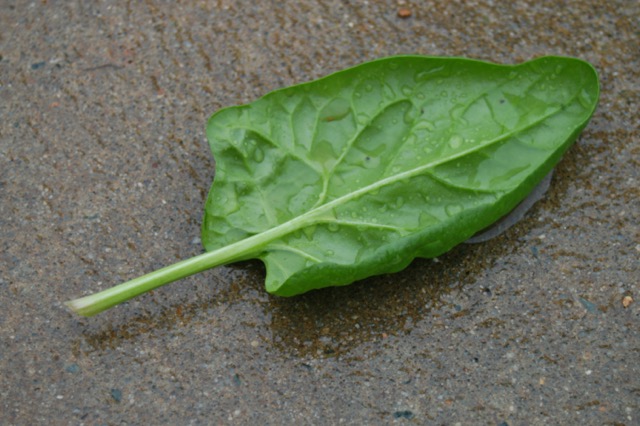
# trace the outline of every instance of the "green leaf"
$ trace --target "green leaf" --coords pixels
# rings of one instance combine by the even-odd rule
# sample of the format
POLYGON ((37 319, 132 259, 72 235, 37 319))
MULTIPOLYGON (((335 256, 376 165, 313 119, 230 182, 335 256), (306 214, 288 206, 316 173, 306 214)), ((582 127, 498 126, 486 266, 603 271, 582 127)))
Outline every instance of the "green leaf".
MULTIPOLYGON (((99 303, 100 311, 147 290, 213 266, 249 258, 260 258, 267 267, 266 290, 287 297, 322 287, 344 285, 372 275, 399 271, 415 258, 438 256, 511 211, 557 163, 593 114, 599 94, 597 74, 589 64, 574 58, 545 57, 514 66, 457 58, 399 56, 369 62, 311 82, 272 92, 252 103, 220 110, 208 122, 207 133, 216 161, 216 176, 207 200, 201 238, 208 253, 133 280, 111 290, 99 303)), ((71 307, 85 314, 93 314, 95 299, 71 307)))

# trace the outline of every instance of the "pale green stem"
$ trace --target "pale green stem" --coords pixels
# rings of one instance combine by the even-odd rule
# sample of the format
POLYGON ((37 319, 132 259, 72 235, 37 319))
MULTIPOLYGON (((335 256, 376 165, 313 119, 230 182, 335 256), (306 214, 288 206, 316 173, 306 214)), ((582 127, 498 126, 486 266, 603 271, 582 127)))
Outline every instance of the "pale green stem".
POLYGON ((76 313, 86 316, 92 316, 125 301, 161 286, 189 276, 225 262, 217 260, 218 251, 205 253, 163 268, 94 294, 66 302, 64 303, 76 313))
POLYGON ((228 246, 187 259, 91 295, 65 302, 70 309, 79 314, 86 316, 92 316, 130 299, 161 286, 214 267, 248 258, 249 253, 254 254, 258 252, 260 248, 270 241, 287 233, 294 229, 307 218, 302 216, 296 219, 269 230, 237 242, 228 246))

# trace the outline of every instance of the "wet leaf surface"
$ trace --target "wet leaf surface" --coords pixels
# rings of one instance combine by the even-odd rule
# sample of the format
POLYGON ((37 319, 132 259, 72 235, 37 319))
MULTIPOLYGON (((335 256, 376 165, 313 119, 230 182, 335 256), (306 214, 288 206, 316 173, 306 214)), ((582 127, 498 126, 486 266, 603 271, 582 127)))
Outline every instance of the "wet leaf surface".
POLYGON ((216 175, 207 203, 201 241, 209 251, 221 250, 250 237, 257 242, 239 257, 260 257, 267 266, 266 288, 271 293, 289 296, 324 287, 349 284, 364 277, 400 270, 416 257, 436 257, 508 213, 548 173, 588 121, 598 100, 598 79, 591 65, 572 58, 546 57, 516 66, 504 66, 465 59, 406 56, 381 59, 345 70, 316 81, 276 91, 251 104, 224 109, 210 118, 207 132, 216 161, 216 175))

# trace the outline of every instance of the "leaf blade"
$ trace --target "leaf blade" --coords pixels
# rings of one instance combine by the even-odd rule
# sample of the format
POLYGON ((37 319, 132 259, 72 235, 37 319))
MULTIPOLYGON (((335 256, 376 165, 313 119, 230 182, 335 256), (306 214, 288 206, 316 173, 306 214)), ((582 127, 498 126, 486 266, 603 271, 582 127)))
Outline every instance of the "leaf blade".
POLYGON ((268 94, 250 105, 225 109, 211 117, 206 131, 217 160, 216 177, 207 203, 202 239, 208 251, 268 230, 280 229, 275 239, 256 249, 252 255, 262 259, 267 267, 266 290, 280 295, 291 295, 325 286, 346 284, 366 276, 399 270, 414 258, 438 256, 511 209, 551 168, 591 117, 598 97, 597 77, 590 65, 576 59, 547 57, 516 66, 504 66, 469 60, 404 56, 375 61, 318 80, 268 94))

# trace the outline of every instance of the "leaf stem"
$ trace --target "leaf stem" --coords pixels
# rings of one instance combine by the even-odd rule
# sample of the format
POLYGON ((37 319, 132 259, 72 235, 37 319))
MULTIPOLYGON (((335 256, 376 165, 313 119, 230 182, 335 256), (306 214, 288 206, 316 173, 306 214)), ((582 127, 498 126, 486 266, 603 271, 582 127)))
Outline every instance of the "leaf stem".
POLYGON ((221 249, 193 257, 155 271, 94 294, 88 296, 65 302, 70 309, 79 314, 86 316, 92 316, 125 301, 161 286, 197 273, 221 264, 225 263, 225 256, 221 256, 221 249))
POLYGON ((224 247, 189 258, 110 288, 87 296, 65 302, 66 306, 76 313, 85 316, 92 316, 137 296, 159 287, 214 267, 250 258, 257 257, 263 247, 272 241, 314 220, 312 211, 282 224, 224 247))

